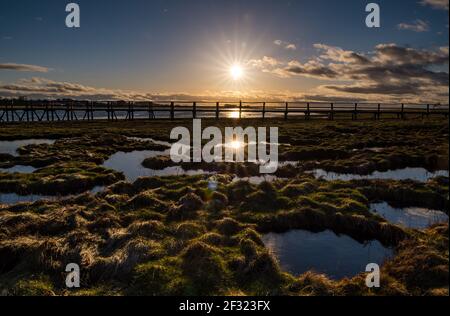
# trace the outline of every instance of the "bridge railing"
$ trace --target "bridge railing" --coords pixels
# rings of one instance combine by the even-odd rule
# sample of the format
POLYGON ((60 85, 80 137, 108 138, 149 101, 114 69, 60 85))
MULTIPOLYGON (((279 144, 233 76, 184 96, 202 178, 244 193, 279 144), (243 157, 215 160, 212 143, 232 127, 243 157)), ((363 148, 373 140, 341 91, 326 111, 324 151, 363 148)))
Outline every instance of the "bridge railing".
POLYGON ((448 116, 449 104, 423 104, 379 103, 323 102, 292 101, 288 102, 275 101, 265 102, 260 101, 256 102, 235 101, 231 102, 197 101, 151 101, 139 102, 117 101, 79 101, 65 100, 61 101, 43 100, 8 100, 2 99, 0 103, 0 123, 17 122, 48 121, 96 120, 143 119, 169 119, 207 117, 216 118, 243 118, 247 117, 256 118, 279 117, 289 118, 302 116, 306 119, 317 117, 325 117, 329 119, 334 119, 338 116, 350 116, 355 119, 362 115, 369 115, 376 119, 386 115, 402 118, 413 115, 423 117, 433 115, 441 115, 448 116))

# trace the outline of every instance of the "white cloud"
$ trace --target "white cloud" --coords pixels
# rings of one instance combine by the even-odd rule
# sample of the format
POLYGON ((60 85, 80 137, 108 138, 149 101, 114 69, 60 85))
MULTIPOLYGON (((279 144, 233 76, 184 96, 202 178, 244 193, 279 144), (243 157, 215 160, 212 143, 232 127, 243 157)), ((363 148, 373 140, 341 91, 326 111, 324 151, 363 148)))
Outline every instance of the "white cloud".
POLYGON ((262 70, 268 67, 274 67, 280 64, 281 62, 276 59, 277 58, 267 56, 263 56, 263 58, 259 59, 253 59, 248 61, 247 64, 251 67, 262 70))
POLYGON ((283 44, 283 41, 279 40, 275 40, 274 43, 275 45, 280 46, 283 44))
POLYGON ((408 30, 416 32, 428 32, 430 29, 430 27, 428 23, 422 20, 418 19, 412 23, 401 23, 398 25, 398 29, 403 30, 408 30))
POLYGON ((297 48, 295 44, 289 44, 284 47, 288 50, 296 50, 297 48))
POLYGON ((280 46, 287 50, 297 50, 297 46, 295 44, 280 40, 275 40, 273 43, 278 46, 280 46))

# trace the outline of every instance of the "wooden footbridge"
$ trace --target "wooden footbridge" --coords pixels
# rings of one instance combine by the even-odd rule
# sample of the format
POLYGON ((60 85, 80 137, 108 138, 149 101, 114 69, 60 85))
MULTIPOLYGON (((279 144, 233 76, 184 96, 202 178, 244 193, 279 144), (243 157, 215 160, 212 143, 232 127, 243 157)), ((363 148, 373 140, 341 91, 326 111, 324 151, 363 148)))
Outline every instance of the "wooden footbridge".
POLYGON ((346 103, 338 102, 334 103, 312 102, 214 102, 178 102, 174 101, 154 102, 136 102, 114 101, 105 102, 77 101, 68 100, 64 101, 37 101, 2 99, 0 103, 0 124, 23 122, 89 121, 100 120, 106 120, 111 121, 145 119, 149 120, 162 119, 174 120, 180 118, 262 118, 303 118, 307 120, 314 118, 325 118, 331 120, 339 118, 346 118, 354 120, 361 118, 371 118, 375 119, 392 118, 406 119, 410 117, 421 118, 433 116, 441 116, 448 117, 449 111, 449 105, 433 104, 397 104, 375 103, 346 103))

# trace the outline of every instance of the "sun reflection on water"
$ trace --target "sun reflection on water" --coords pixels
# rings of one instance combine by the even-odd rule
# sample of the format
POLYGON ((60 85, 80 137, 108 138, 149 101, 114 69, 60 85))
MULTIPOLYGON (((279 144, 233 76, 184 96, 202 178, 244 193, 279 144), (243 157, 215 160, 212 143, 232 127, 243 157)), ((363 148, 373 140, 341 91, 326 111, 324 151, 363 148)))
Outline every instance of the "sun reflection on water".
POLYGON ((234 112, 230 112, 228 115, 229 118, 233 118, 236 119, 240 117, 239 112, 240 111, 232 111, 234 112))

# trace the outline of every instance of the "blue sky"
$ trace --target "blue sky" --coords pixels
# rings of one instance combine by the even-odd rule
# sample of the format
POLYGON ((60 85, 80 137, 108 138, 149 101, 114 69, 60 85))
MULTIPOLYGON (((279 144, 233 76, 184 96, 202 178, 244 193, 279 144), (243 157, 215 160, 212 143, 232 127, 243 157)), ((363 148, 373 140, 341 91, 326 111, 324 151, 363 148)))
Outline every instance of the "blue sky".
POLYGON ((377 1, 347 0, 282 1, 278 0, 171 0, 144 1, 78 0, 81 11, 81 28, 72 30, 65 26, 65 5, 70 1, 54 0, 41 1, 21 0, 0 0, 0 95, 59 96, 58 91, 44 88, 59 86, 61 95, 81 97, 99 95, 106 97, 136 96, 140 98, 161 95, 181 97, 200 96, 223 97, 238 95, 243 97, 302 98, 317 96, 359 99, 370 94, 371 98, 448 99, 448 90, 443 87, 430 96, 427 88, 423 93, 410 93, 415 89, 397 89, 404 77, 399 75, 383 93, 380 79, 366 74, 355 61, 336 58, 336 49, 340 48, 339 54, 348 56, 353 52, 371 59, 370 70, 375 66, 382 67, 386 74, 392 73, 385 66, 397 65, 395 71, 405 73, 405 68, 397 69, 399 64, 418 62, 418 69, 413 70, 414 80, 404 80, 406 86, 444 84, 449 65, 433 55, 448 56, 448 0, 381 0, 377 1), (432 61, 417 60, 401 61, 386 47, 377 49, 380 44, 391 45, 413 52, 427 52, 432 61), (381 29, 368 29, 365 24, 365 5, 370 2, 377 2, 381 8, 381 29), (237 81, 230 79, 229 68, 238 63, 244 71, 244 77, 237 81), (367 89, 355 90, 355 79, 367 89), (331 75, 323 75, 324 68, 333 70, 331 75), (16 67, 10 65, 38 66, 46 68, 16 67), (63 83, 72 84, 71 89, 64 90, 63 83), (335 89, 337 85, 352 87, 345 89, 335 89), (337 70, 335 63, 345 64, 337 70), (357 77, 351 76, 356 67, 357 77))

